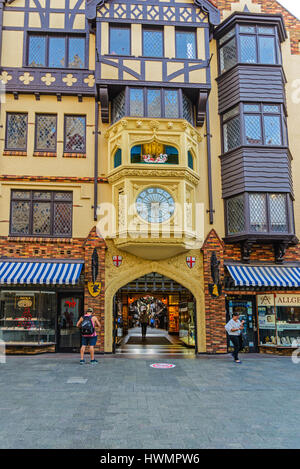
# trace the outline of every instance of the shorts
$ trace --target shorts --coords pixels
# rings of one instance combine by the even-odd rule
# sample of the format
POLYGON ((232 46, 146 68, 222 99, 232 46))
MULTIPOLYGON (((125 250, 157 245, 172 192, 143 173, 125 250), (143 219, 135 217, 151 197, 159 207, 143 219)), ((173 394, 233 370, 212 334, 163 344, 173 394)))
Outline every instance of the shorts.
POLYGON ((91 346, 95 346, 97 341, 97 336, 88 337, 84 336, 82 336, 82 345, 85 346, 89 345, 91 346))

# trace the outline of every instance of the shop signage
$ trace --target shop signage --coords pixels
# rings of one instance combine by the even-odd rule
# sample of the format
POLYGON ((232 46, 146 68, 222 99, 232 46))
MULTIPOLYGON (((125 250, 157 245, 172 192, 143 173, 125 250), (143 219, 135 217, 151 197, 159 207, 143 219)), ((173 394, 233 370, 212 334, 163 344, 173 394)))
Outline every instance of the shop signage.
POLYGON ((275 305, 279 307, 280 306, 295 306, 300 307, 300 295, 292 294, 276 294, 275 299, 275 305))
POLYGON ((261 295, 257 295, 257 305, 259 306, 263 306, 267 307, 274 306, 274 295, 272 294, 263 294, 261 295))
POLYGON ((175 367, 177 365, 165 363, 153 363, 155 364, 151 364, 150 367, 158 369, 170 369, 175 367))
POLYGON ((101 290, 101 283, 99 282, 88 282, 88 290, 89 292, 92 297, 96 297, 100 294, 101 290))

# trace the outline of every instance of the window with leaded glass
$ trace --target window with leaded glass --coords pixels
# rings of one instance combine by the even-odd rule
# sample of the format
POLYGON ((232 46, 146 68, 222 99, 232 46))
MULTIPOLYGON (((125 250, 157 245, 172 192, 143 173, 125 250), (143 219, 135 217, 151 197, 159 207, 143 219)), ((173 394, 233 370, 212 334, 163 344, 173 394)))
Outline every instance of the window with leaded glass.
POLYGON ((69 115, 65 117, 65 131, 64 136, 65 134, 64 151, 67 153, 85 153, 86 143, 86 116, 75 116, 69 115))
POLYGON ((241 145, 242 141, 241 140, 241 130, 240 121, 239 108, 238 106, 223 115, 223 130, 224 152, 229 151, 241 145))
POLYGON ((270 231, 277 233, 287 232, 288 230, 287 207, 286 194, 269 194, 270 216, 270 231))
POLYGON ((7 150, 11 150, 26 151, 27 145, 27 124, 28 118, 27 114, 23 113, 7 113, 6 126, 6 136, 5 147, 7 150))
POLYGON ((68 237, 72 236, 72 203, 73 199, 72 192, 66 192, 62 191, 58 192, 50 191, 27 191, 13 190, 11 194, 10 235, 20 235, 64 237, 68 237))
MULTIPOLYGON (((282 113, 280 105, 258 104, 244 104, 243 108, 245 131, 246 144, 283 145, 282 127, 284 131, 285 121, 282 121, 282 113)), ((286 129, 284 134, 286 137, 286 129)))
POLYGON ((112 104, 112 123, 114 123, 121 119, 125 116, 125 91, 122 91, 113 99, 112 104))
POLYGON ((130 27, 126 26, 116 26, 110 25, 110 55, 116 55, 121 56, 126 55, 126 56, 130 55, 131 50, 130 43, 130 27))
POLYGON ((222 73, 228 70, 232 67, 237 63, 237 55, 236 38, 234 37, 221 47, 219 51, 220 61, 220 69, 221 73, 222 73))
POLYGON ((143 31, 143 55, 146 57, 162 57, 163 55, 163 31, 159 29, 148 29, 144 28, 143 31))
POLYGON ((161 106, 161 90, 157 89, 148 89, 147 92, 147 116, 150 117, 161 117, 162 113, 161 106))
POLYGON ((129 95, 130 104, 129 102, 130 108, 130 116, 143 117, 144 115, 144 93, 142 88, 136 89, 138 88, 131 88, 130 91, 130 97, 129 95))
POLYGON ((254 193, 249 195, 249 201, 250 223, 250 230, 256 232, 262 233, 267 231, 267 215, 266 198, 265 194, 254 193))
POLYGON ((277 64, 279 61, 279 49, 277 52, 277 41, 275 28, 272 26, 266 26, 262 27, 253 25, 241 25, 239 28, 239 34, 241 57, 241 63, 248 63, 277 64))
POLYGON ((176 30, 176 58, 187 59, 196 59, 196 35, 195 31, 190 31, 176 30))
POLYGON ((56 151, 57 131, 57 115, 36 114, 36 134, 35 151, 41 151, 54 152, 56 151))
POLYGON ((193 125, 194 125, 193 111, 193 105, 190 99, 183 93, 182 94, 182 100, 183 118, 185 119, 190 123, 193 125))
POLYGON ((179 107, 178 94, 177 90, 165 90, 164 93, 165 118, 179 118, 179 107))
POLYGON ((228 234, 232 234, 241 233, 245 231, 245 219, 244 206, 245 208, 244 199, 244 195, 238 195, 227 200, 226 206, 227 210, 227 226, 228 234))
POLYGON ((27 65, 33 67, 66 68, 70 68, 81 69, 86 67, 86 54, 85 50, 86 46, 86 38, 83 36, 61 35, 49 34, 30 34, 28 40, 28 56, 27 65))

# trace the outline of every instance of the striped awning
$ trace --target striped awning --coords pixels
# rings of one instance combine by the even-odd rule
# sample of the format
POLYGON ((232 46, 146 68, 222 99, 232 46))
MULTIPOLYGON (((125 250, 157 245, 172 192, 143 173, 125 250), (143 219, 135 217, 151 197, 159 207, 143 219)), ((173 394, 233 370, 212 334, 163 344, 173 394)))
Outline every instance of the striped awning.
POLYGON ((269 266, 232 265, 226 265, 235 283, 235 286, 254 286, 271 287, 300 287, 300 267, 269 266))
POLYGON ((73 284, 73 285, 77 283, 82 269, 82 263, 42 262, 6 262, 0 261, 0 284, 73 284))

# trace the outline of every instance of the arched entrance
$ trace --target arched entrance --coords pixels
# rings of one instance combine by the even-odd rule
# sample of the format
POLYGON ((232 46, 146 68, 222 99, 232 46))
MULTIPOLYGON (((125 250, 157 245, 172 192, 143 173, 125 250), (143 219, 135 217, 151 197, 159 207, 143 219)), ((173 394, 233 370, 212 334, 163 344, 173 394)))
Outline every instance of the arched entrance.
POLYGON ((127 356, 140 354, 153 355, 167 355, 189 357, 194 356, 197 351, 197 327, 196 302, 192 293, 185 287, 174 280, 156 272, 152 272, 139 277, 121 287, 115 294, 113 304, 113 352, 127 356), (147 328, 143 324, 147 323, 147 328))

